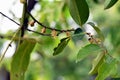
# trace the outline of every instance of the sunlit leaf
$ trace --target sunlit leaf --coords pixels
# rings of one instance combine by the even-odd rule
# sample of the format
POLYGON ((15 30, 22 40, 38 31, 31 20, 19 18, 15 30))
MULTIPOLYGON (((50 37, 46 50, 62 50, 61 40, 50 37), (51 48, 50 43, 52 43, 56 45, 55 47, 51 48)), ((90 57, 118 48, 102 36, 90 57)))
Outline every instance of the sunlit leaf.
POLYGON ((104 9, 108 9, 112 7, 113 5, 114 7, 114 4, 119 0, 105 0, 104 9))
POLYGON ((54 53, 53 54, 54 56, 59 54, 60 53, 61 53, 68 43, 70 39, 71 38, 66 37, 68 38, 64 38, 60 40, 60 42, 56 48, 54 48, 54 53))
MULTIPOLYGON (((10 76, 11 80, 24 80, 25 73, 27 69, 29 63, 30 57, 30 55, 32 51, 35 46, 36 42, 29 42, 29 40, 24 40, 20 46, 19 47, 15 54, 14 53, 11 65, 11 75, 10 76)), ((33 40, 32 38, 31 40, 33 40)))
POLYGON ((94 23, 90 22, 87 23, 90 24, 98 34, 101 40, 104 41, 104 35, 103 35, 101 30, 97 27, 96 27, 94 23))
POLYGON ((97 53, 102 50, 98 45, 94 44, 89 44, 80 49, 77 55, 77 62, 80 61, 91 54, 97 52, 97 53))
POLYGON ((95 80, 104 80, 109 76, 110 76, 112 72, 113 74, 115 70, 116 72, 116 59, 113 58, 109 56, 108 57, 107 55, 105 60, 99 68, 98 70, 98 74, 95 80))
POLYGON ((104 58, 105 54, 103 53, 99 53, 95 59, 94 59, 92 68, 90 72, 89 73, 89 74, 93 74, 92 75, 97 73, 98 71, 99 66, 103 63, 104 58))
POLYGON ((69 0, 69 7, 70 13, 72 17, 75 21, 76 23, 82 26, 88 19, 89 15, 89 10, 88 5, 86 1, 87 0, 69 0))

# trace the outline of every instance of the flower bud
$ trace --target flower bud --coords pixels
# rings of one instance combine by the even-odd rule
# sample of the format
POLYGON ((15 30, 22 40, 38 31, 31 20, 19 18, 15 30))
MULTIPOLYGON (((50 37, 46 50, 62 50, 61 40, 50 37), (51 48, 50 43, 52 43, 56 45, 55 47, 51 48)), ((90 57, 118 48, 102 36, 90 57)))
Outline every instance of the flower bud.
POLYGON ((32 28, 33 27, 35 23, 35 21, 30 21, 29 24, 32 28))
POLYGON ((41 33, 45 33, 46 32, 46 28, 44 26, 41 31, 41 33))
POLYGON ((25 3, 28 1, 24 0, 20 0, 20 2, 24 4, 25 3))
POLYGON ((51 35, 52 37, 56 37, 57 35, 57 34, 56 30, 52 30, 51 35))

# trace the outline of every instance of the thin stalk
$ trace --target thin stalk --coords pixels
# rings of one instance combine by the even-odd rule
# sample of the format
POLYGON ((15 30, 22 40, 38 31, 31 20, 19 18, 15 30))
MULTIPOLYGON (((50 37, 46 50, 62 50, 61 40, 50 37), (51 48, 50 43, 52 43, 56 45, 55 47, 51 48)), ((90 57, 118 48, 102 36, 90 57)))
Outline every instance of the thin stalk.
POLYGON ((19 33, 21 29, 21 27, 20 27, 13 36, 10 42, 3 53, 2 54, 0 58, 0 63, 1 63, 6 53, 9 48, 10 46, 11 48, 12 41, 13 43, 15 36, 16 38, 17 33, 19 33))

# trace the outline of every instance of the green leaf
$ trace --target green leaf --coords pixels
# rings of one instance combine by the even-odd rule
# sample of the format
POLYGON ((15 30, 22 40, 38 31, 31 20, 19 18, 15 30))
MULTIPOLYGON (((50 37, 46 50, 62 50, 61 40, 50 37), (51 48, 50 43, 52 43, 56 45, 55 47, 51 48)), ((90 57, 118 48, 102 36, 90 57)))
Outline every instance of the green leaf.
POLYGON ((107 55, 105 60, 101 66, 100 66, 98 70, 98 74, 95 80, 105 80, 108 76, 112 75, 110 74, 116 71, 116 61, 117 63, 116 59, 112 58, 111 56, 107 55))
POLYGON ((98 69, 99 67, 103 62, 105 55, 104 53, 99 53, 95 59, 94 59, 92 68, 90 72, 88 73, 92 75, 98 73, 98 69))
POLYGON ((88 19, 89 15, 89 10, 88 5, 86 1, 87 0, 69 0, 69 7, 70 13, 72 17, 75 21, 76 23, 82 26, 88 19))
POLYGON ((83 32, 81 28, 77 28, 74 33, 74 34, 78 34, 82 32, 83 32))
POLYGON ((105 0, 104 9, 108 9, 112 7, 118 0, 105 0))
MULTIPOLYGON (((11 80, 24 80, 25 73, 27 69, 29 63, 30 57, 30 55, 32 51, 35 46, 36 42, 29 42, 29 40, 24 40, 17 50, 13 56, 12 62, 11 65, 11 75, 10 76, 11 80)), ((32 38, 31 40, 33 40, 32 38)))
POLYGON ((73 36, 72 37, 72 38, 75 42, 82 39, 84 35, 82 29, 81 28, 77 28, 75 31, 73 36))
POLYGON ((60 53, 61 53, 68 43, 70 39, 69 37, 65 38, 64 38, 60 40, 60 42, 56 48, 54 48, 54 53, 53 54, 54 56, 59 54, 60 53))
POLYGON ((88 56, 92 53, 98 52, 97 53, 102 50, 97 44, 89 44, 80 49, 77 55, 77 62, 82 60, 84 58, 88 56))
POLYGON ((97 33, 102 41, 104 41, 104 36, 99 28, 95 26, 95 24, 91 22, 88 22, 88 24, 90 24, 94 29, 97 33))

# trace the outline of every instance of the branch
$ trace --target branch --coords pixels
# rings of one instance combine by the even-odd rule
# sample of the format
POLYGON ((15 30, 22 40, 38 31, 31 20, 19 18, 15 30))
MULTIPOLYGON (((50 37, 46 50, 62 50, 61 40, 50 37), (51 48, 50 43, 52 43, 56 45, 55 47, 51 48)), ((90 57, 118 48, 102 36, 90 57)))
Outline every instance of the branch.
POLYGON ((25 29, 28 31, 33 32, 37 34, 39 34, 45 36, 51 36, 51 34, 39 33, 41 32, 34 31, 29 29, 25 29))
POLYGON ((25 36, 24 35, 25 31, 26 30, 28 25, 27 26, 28 21, 27 10, 27 0, 25 0, 25 2, 23 4, 23 10, 21 19, 20 24, 21 26, 22 24, 21 33, 21 37, 25 36))
MULTIPOLYGON (((18 36, 15 36, 13 40, 15 41, 22 40, 22 41, 25 40, 29 40, 30 42, 34 42, 29 39, 34 38, 32 37, 23 37, 19 38, 18 36)), ((2 39, 6 39, 11 40, 11 38, 14 36, 12 35, 7 35, 7 36, 4 34, 0 34, 0 38, 2 39)), ((38 40, 38 37, 34 37, 35 40, 35 41, 40 43, 42 41, 38 40)))
MULTIPOLYGON (((35 31, 29 29, 25 29, 28 31, 33 32, 40 35, 47 36, 51 36, 51 34, 45 34, 35 31)), ((21 25, 6 15, 1 12, 0 13, 1 14, 5 17, 9 19, 9 20, 13 22, 19 26, 21 26, 21 25)), ((4 37, 0 35, 0 38, 4 37)))
POLYGON ((21 25, 12 19, 1 12, 0 13, 0 14, 7 18, 19 26, 21 26, 21 25))
MULTIPOLYGON (((28 12, 28 13, 32 18, 33 20, 43 27, 44 27, 51 30, 59 31, 60 33, 58 35, 63 32, 67 32, 76 31, 74 29, 66 30, 61 30, 48 27, 39 22, 28 12)), ((1 12, 0 13, 1 14, 5 17, 9 19, 9 20, 13 22, 19 26, 21 26, 21 24, 19 24, 19 23, 15 21, 11 18, 1 12)), ((28 31, 33 32, 40 35, 47 36, 51 36, 51 34, 46 34, 35 31, 29 29, 25 29, 28 31)))
POLYGON ((53 30, 61 32, 67 32, 76 31, 73 29, 65 30, 61 30, 53 28, 48 27, 44 25, 40 22, 34 18, 30 12, 28 12, 29 16, 36 22, 43 27, 49 29, 49 30, 53 30))
MULTIPOLYGON (((0 64, 3 59, 5 55, 5 54, 9 48, 10 46, 11 48, 11 45, 14 40, 14 39, 18 33, 21 29, 21 26, 12 37, 12 38, 10 42, 7 47, 3 53, 2 57, 1 55, 0 58, 0 64)), ((3 36, 2 38, 4 38, 3 36)))

